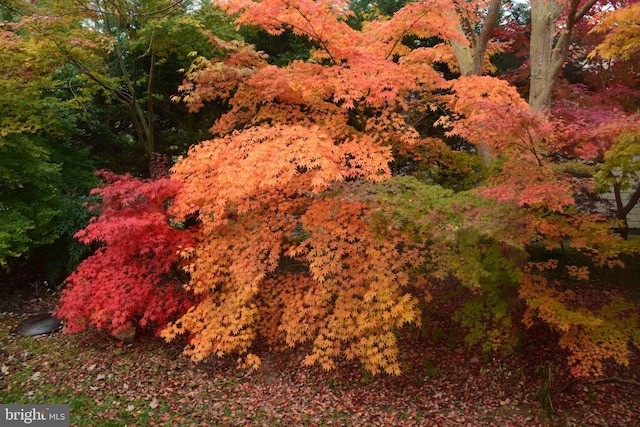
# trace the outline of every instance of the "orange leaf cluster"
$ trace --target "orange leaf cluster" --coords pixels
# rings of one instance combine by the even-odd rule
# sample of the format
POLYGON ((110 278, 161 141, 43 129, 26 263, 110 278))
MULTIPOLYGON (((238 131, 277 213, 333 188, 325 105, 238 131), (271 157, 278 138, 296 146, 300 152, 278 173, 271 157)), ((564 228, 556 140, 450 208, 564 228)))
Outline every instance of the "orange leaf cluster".
POLYGON ((560 135, 555 135, 555 128, 544 115, 531 109, 514 88, 505 81, 483 76, 462 77, 451 83, 452 94, 443 97, 453 115, 442 117, 438 123, 449 129, 449 134, 462 136, 474 144, 488 148, 493 154, 502 158, 504 162, 499 175, 488 182, 488 186, 482 190, 483 194, 501 201, 514 200, 518 206, 543 207, 552 211, 561 212, 567 206, 574 204, 573 189, 567 177, 556 171, 556 155, 561 151, 560 147, 564 142, 560 135))
POLYGON ((527 301, 528 306, 524 321, 531 326, 534 317, 539 317, 560 333, 559 345, 569 352, 567 358, 573 375, 581 377, 595 377, 603 375, 604 361, 611 360, 620 365, 627 366, 631 356, 629 346, 640 344, 640 318, 634 311, 634 305, 619 298, 614 298, 607 304, 595 311, 575 307, 576 295, 569 291, 558 291, 542 276, 531 271, 524 278, 520 291, 520 296, 527 301))
POLYGON ((333 367, 333 359, 343 352, 348 359, 358 358, 371 373, 383 372, 398 374, 400 370, 396 357, 398 353, 394 331, 406 323, 420 323, 420 317, 416 298, 402 290, 409 284, 408 261, 412 258, 398 251, 396 239, 384 239, 370 230, 368 209, 363 203, 324 199, 312 205, 301 219, 302 226, 310 233, 309 238, 288 252, 292 256, 304 260, 308 265, 310 280, 307 286, 299 287, 293 296, 294 307, 286 309, 283 314, 281 328, 289 345, 313 339, 313 353, 305 360, 307 364, 319 363, 328 369, 333 367))

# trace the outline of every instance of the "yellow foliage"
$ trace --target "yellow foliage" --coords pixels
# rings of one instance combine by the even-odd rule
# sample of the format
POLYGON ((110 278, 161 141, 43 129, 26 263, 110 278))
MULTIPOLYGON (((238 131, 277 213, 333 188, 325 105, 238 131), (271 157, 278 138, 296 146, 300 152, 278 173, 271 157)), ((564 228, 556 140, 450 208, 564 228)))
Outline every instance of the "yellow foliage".
POLYGON ((524 320, 528 327, 532 325, 534 316, 539 317, 561 334, 559 345, 568 351, 568 362, 574 375, 582 377, 597 377, 603 374, 603 361, 612 360, 619 365, 628 366, 630 354, 628 346, 640 344, 640 319, 633 304, 617 297, 597 311, 589 311, 584 308, 572 308, 570 302, 575 296, 569 291, 557 291, 541 276, 529 273, 525 278, 520 293, 529 305, 524 320))
POLYGON ((607 9, 593 19, 598 24, 593 28, 592 32, 605 34, 604 41, 590 54, 591 59, 597 55, 606 59, 617 58, 624 61, 633 58, 640 50, 640 4, 636 3, 632 3, 612 11, 607 9))

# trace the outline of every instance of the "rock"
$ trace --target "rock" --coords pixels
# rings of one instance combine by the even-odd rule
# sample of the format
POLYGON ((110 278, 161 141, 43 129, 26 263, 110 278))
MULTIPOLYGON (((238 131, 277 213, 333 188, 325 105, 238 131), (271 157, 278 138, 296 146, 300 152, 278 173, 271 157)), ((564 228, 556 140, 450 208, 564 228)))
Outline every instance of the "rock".
POLYGON ((53 313, 42 313, 26 319, 19 324, 13 331, 16 334, 22 336, 33 336, 52 333, 60 330, 62 325, 62 321, 51 314, 53 313))

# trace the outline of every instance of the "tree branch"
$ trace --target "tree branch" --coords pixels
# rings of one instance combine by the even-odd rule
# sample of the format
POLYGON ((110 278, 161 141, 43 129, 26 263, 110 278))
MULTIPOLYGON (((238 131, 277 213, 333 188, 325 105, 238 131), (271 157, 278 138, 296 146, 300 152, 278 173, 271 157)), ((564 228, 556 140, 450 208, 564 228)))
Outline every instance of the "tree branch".
POLYGON ((475 46, 473 70, 475 75, 482 75, 482 67, 488 44, 491 34, 498 23, 502 1, 503 0, 491 0, 491 2, 483 25, 475 46))
POLYGON ((629 213, 637 204, 640 199, 640 187, 638 187, 632 194, 630 198, 624 207, 622 207, 622 213, 624 214, 625 218, 629 213))

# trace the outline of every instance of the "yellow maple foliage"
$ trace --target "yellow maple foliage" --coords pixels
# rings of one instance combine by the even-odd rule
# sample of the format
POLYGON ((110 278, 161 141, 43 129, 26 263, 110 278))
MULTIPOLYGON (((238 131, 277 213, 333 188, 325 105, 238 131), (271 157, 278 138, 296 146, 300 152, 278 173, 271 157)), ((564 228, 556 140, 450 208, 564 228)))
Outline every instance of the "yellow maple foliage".
POLYGON ((597 55, 607 59, 616 58, 624 61, 633 58, 640 50, 640 5, 636 2, 614 10, 606 10, 594 17, 594 21, 596 25, 591 31, 595 33, 599 33, 604 34, 604 40, 594 51, 590 53, 591 58, 597 55))

